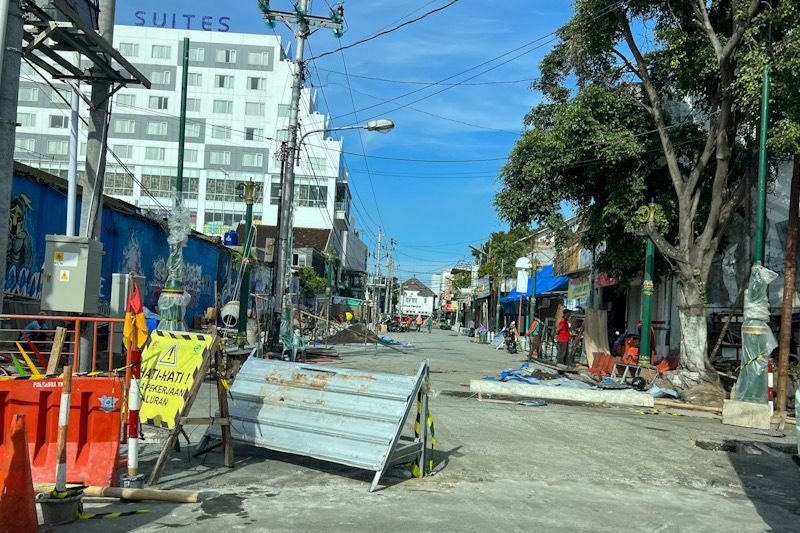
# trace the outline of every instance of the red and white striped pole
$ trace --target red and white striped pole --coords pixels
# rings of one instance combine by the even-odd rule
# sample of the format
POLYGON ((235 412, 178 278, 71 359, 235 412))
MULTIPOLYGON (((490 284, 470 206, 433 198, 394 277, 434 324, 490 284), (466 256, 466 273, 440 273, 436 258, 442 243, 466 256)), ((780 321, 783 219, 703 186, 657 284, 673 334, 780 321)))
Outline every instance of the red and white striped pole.
POLYGON ((774 359, 770 358, 768 361, 768 403, 770 407, 770 414, 773 415, 774 413, 774 359))
POLYGON ((134 329, 132 341, 129 346, 130 352, 130 365, 131 377, 129 391, 129 413, 128 436, 128 462, 127 469, 129 478, 138 476, 138 455, 139 413, 141 405, 140 379, 141 371, 141 350, 137 347, 136 338, 136 330, 134 329))
POLYGON ((56 476, 55 493, 62 493, 66 491, 66 455, 69 415, 71 401, 72 365, 66 365, 63 370, 63 383, 59 409, 59 422, 57 438, 57 450, 58 454, 56 470, 56 476))

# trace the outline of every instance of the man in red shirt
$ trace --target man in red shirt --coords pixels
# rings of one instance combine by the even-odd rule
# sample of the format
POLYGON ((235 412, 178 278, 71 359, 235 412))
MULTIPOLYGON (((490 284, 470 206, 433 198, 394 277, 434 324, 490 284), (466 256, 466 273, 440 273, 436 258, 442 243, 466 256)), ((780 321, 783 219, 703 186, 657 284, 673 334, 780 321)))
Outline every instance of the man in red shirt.
POLYGON ((557 345, 557 363, 567 365, 567 354, 570 337, 570 325, 568 319, 568 311, 564 310, 562 316, 557 325, 556 341, 557 345))

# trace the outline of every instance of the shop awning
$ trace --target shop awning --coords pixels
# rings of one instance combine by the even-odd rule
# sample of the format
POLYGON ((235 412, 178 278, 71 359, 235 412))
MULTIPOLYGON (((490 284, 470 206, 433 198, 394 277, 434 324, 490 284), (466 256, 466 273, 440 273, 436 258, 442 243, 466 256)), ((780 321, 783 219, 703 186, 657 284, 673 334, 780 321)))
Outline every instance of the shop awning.
MULTIPOLYGON (((566 276, 553 276, 553 265, 548 265, 537 272, 536 281, 536 294, 541 295, 554 292, 567 290, 569 278, 566 276)), ((520 295, 515 288, 504 297, 500 299, 501 303, 519 302, 520 295)), ((523 294, 523 298, 529 299, 532 293, 533 280, 529 278, 527 292, 523 294)))

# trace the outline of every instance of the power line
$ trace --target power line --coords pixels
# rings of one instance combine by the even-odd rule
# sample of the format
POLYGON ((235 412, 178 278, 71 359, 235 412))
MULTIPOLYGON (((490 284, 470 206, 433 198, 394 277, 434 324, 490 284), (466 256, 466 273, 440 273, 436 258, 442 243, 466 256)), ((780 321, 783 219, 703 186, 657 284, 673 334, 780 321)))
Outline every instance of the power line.
POLYGON ((356 46, 370 41, 384 35, 391 33, 411 24, 415 23, 431 15, 444 10, 458 2, 460 0, 449 0, 451 1, 444 5, 429 11, 413 19, 401 23, 391 28, 377 32, 369 36, 354 42, 310 58, 308 61, 312 61, 356 46))
MULTIPOLYGON (((528 78, 513 80, 503 80, 479 82, 455 83, 437 83, 436 81, 422 80, 402 80, 390 79, 378 77, 352 74, 351 72, 350 77, 355 78, 388 83, 400 84, 419 85, 468 86, 477 86, 492 85, 509 84, 528 83, 539 80, 539 78, 528 78)), ((317 70, 340 75, 346 75, 343 72, 319 67, 313 67, 317 70)))

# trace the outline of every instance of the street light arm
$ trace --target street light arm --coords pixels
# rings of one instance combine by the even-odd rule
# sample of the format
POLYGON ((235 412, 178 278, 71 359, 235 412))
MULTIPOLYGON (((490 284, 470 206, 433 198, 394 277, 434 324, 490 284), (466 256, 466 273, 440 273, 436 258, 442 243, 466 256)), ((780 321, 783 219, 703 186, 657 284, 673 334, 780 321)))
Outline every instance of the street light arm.
POLYGON ((371 120, 365 124, 360 124, 331 128, 322 128, 309 131, 303 134, 298 141, 298 146, 302 144, 306 137, 312 134, 327 132, 340 131, 359 129, 365 129, 371 131, 386 132, 394 128, 395 124, 391 120, 385 119, 371 120))

